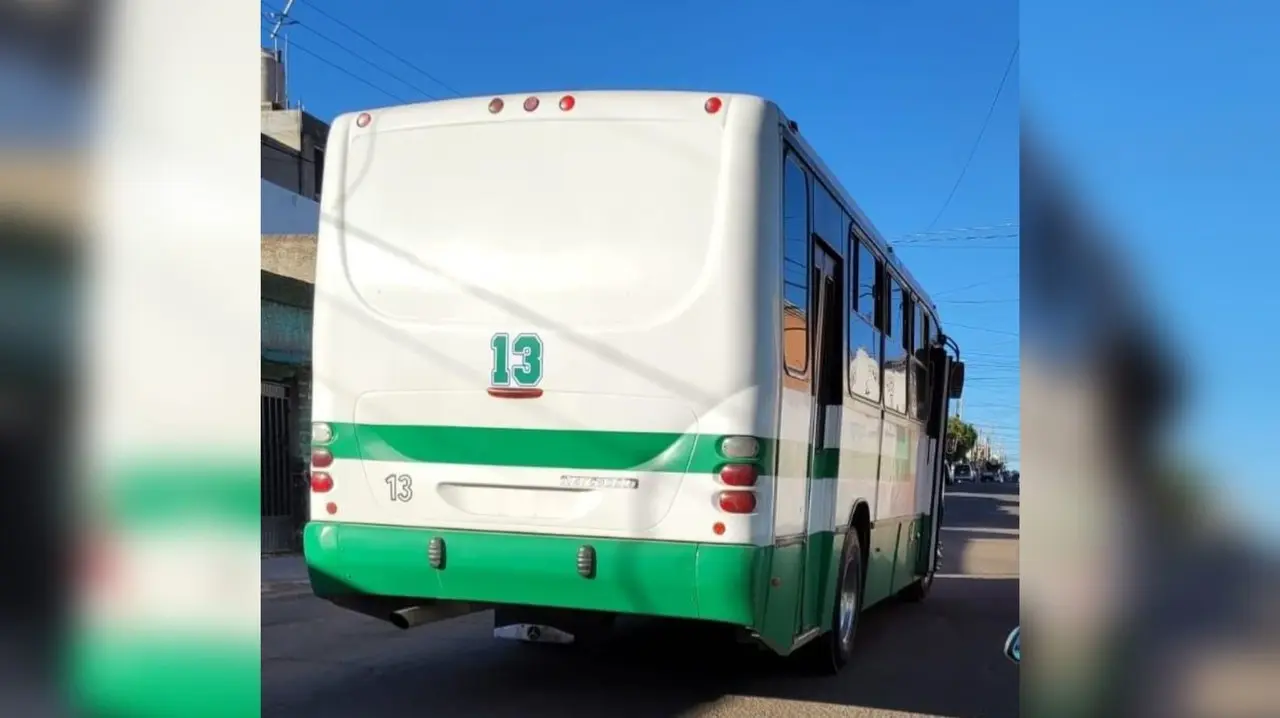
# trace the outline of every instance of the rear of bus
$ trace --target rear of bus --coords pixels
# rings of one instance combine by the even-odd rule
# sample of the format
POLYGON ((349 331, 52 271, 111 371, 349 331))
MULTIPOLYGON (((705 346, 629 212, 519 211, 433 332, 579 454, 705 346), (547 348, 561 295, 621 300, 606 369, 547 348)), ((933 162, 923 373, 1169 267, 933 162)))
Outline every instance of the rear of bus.
POLYGON ((421 599, 648 614, 753 624, 758 610, 754 592, 771 531, 766 447, 745 437, 763 434, 759 397, 777 389, 758 377, 778 349, 757 331, 756 315, 777 306, 756 290, 761 226, 779 226, 773 162, 778 146, 775 110, 758 98, 686 93, 594 92, 452 100, 341 116, 330 131, 318 249, 314 319, 312 500, 304 547, 317 594, 354 606, 353 596, 385 597, 369 613, 421 599))

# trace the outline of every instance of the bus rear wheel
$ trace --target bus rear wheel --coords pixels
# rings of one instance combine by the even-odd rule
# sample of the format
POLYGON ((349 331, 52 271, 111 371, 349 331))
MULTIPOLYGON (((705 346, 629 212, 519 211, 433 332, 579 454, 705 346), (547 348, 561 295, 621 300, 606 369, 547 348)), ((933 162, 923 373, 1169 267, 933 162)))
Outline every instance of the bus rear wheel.
POLYGON ((864 572, 863 552, 857 530, 851 528, 847 533, 843 548, 839 574, 837 578, 831 630, 816 640, 811 647, 810 659, 812 667, 821 674, 834 675, 840 672, 850 660, 862 608, 864 572))

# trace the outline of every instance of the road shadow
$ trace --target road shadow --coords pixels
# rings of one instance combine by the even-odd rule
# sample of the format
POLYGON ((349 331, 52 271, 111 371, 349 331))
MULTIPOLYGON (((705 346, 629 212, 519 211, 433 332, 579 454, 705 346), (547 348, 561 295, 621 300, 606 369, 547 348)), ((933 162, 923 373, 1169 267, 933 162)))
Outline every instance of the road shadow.
MULTIPOLYGON (((430 716, 444 718, 481 715, 502 718, 582 716, 651 717, 699 715, 722 703, 753 699, 798 701, 848 707, 972 718, 998 718, 1018 715, 1017 668, 1002 658, 1002 643, 1009 629, 1018 622, 1018 581, 986 578, 941 578, 924 604, 889 603, 866 612, 859 629, 857 657, 838 678, 811 675, 800 663, 734 643, 728 631, 715 625, 643 619, 622 620, 613 639, 591 648, 529 645, 497 641, 451 641, 446 650, 411 651, 393 664, 370 670, 354 670, 290 700, 287 712, 264 708, 264 715, 332 716, 430 716)), ((389 630, 387 638, 404 640, 408 635, 389 630)))
POLYGON ((952 493, 945 497, 945 510, 942 525, 949 528, 964 529, 970 528, 1003 531, 1016 531, 1020 528, 1019 500, 1017 496, 986 495, 962 493, 952 493))

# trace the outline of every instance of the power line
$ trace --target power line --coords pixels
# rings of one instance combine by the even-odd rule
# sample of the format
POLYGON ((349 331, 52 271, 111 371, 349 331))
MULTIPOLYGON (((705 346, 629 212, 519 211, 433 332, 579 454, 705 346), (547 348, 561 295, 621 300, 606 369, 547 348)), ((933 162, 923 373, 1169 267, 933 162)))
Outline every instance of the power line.
POLYGON ((968 245, 937 243, 906 243, 908 244, 895 245, 895 248, 910 249, 949 249, 972 250, 1020 250, 1020 244, 1006 245, 968 245))
POLYGON ((897 236, 893 241, 899 241, 917 238, 934 238, 955 234, 971 235, 977 233, 1001 230, 1016 230, 1020 226, 1018 222, 1010 221, 998 224, 961 228, 956 228, 910 233, 897 236))
POLYGON ((947 327, 956 327, 979 331, 1016 337, 1020 335, 1016 332, 1011 332, 980 327, 952 322, 947 322, 947 327))
POLYGON ((981 235, 974 234, 951 236, 923 236, 903 239, 892 243, 893 247, 912 246, 923 246, 951 243, 999 239, 1019 239, 1021 235, 1017 232, 1006 232, 981 235))
MULTIPOLYGON (((366 64, 385 75, 411 88, 429 99, 440 99, 419 86, 367 58, 362 54, 350 48, 341 42, 313 28, 307 24, 295 18, 289 18, 289 24, 299 26, 319 38, 337 47, 358 60, 366 64)), ((283 11, 277 10, 264 1, 262 5, 269 10, 268 19, 278 22, 283 19, 283 11)))
POLYGON ((963 286, 938 292, 931 295, 935 299, 940 296, 947 294, 951 294, 976 288, 988 285, 1008 279, 1021 276, 1016 272, 1005 275, 1002 275, 994 278, 963 286))
POLYGON ((404 98, 380 86, 345 68, 300 44, 295 41, 290 41, 289 45, 290 49, 298 50, 341 72, 375 90, 403 103, 408 101, 404 98))
POLYGON ((308 10, 315 12, 346 29, 375 47, 431 80, 456 96, 462 96, 462 93, 434 75, 386 47, 347 23, 311 3, 307 3, 308 10))
POLYGON ((956 181, 953 185, 943 204, 926 229, 927 231, 932 229, 948 207, 965 176, 977 149, 980 144, 1018 54, 1020 46, 1020 42, 1015 45, 1001 79, 976 139, 972 146, 968 156, 956 181))

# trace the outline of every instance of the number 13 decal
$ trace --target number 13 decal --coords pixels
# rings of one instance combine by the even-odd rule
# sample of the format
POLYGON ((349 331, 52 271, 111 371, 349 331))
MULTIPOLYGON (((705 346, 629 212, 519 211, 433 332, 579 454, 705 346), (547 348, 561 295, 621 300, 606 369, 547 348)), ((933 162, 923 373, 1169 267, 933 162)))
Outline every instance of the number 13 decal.
POLYGON ((412 479, 409 475, 401 474, 400 475, 392 474, 386 477, 385 482, 388 485, 390 493, 390 500, 393 502, 406 502, 411 500, 413 496, 412 483, 412 479))
POLYGON ((516 386, 524 388, 536 387, 543 379, 543 342, 537 334, 527 333, 515 335, 514 341, 508 333, 497 333, 491 339, 492 360, 491 375, 491 385, 497 387, 516 386))

